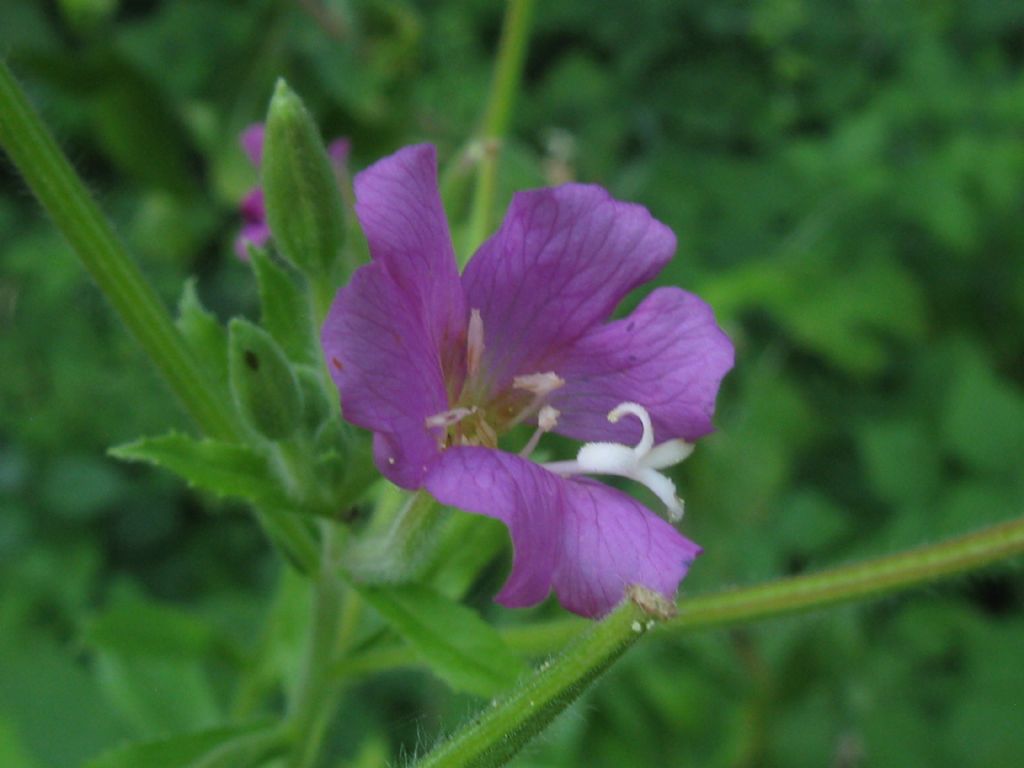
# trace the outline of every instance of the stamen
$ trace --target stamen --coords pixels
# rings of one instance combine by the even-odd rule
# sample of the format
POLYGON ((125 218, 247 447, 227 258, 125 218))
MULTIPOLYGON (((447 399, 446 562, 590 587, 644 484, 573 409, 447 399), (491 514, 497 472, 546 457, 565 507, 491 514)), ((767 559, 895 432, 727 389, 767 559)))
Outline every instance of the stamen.
POLYGON ((565 385, 565 380, 553 372, 547 372, 516 376, 513 380, 513 387, 517 389, 522 389, 530 392, 537 396, 545 396, 565 385))
POLYGON ((516 376, 513 380, 513 388, 525 390, 531 392, 534 396, 528 405, 519 412, 507 425, 509 429, 523 422, 540 408, 549 394, 565 385, 565 380, 553 372, 547 372, 516 376))
POLYGON ((542 407, 538 416, 538 427, 520 452, 521 456, 528 457, 536 448, 542 435, 552 430, 557 424, 557 419, 561 412, 550 406, 546 405, 542 407))
POLYGON ((465 418, 475 412, 476 408, 467 408, 459 407, 430 416, 425 419, 425 426, 428 428, 447 428, 458 423, 465 418))
POLYGON ((468 326, 467 337, 467 355, 466 360, 468 376, 473 377, 478 370, 484 351, 484 331, 482 318, 479 309, 472 309, 468 326))

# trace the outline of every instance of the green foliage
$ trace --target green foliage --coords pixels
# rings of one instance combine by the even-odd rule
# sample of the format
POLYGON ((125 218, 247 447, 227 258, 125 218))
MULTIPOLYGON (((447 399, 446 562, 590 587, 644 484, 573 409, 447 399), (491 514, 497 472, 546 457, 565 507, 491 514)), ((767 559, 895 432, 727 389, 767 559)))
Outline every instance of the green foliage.
POLYGON ((449 600, 421 584, 396 587, 358 587, 359 592, 416 651, 423 656, 432 671, 454 688, 486 697, 505 691, 526 671, 524 663, 510 651, 496 631, 473 611, 449 600))
POLYGON ((113 448, 109 452, 116 458, 132 461, 142 461, 160 466, 177 474, 195 489, 209 492, 219 497, 240 498, 256 504, 285 505, 289 503, 286 495, 275 481, 275 476, 265 456, 249 447, 209 439, 197 440, 178 433, 172 433, 160 437, 148 438, 113 448))
MULTIPOLYGON (((306 581, 278 565, 247 520, 209 513, 221 496, 345 517, 357 535, 365 526, 368 440, 341 425, 316 352, 316 322, 301 280, 275 258, 330 259, 339 215, 351 220, 351 192, 270 196, 278 227, 299 199, 327 224, 310 250, 287 239, 245 264, 231 254, 239 199, 260 180, 236 144, 240 128, 262 118, 279 75, 294 85, 326 134, 353 138, 352 173, 405 142, 438 143, 458 243, 462 243, 473 174, 460 154, 486 103, 501 6, 484 0, 449 4, 190 0, 137 4, 66 0, 1 4, 0 45, 166 304, 180 298, 178 328, 217 386, 229 391, 227 332, 217 317, 256 316, 295 374, 294 455, 172 434, 122 446, 115 454, 167 468, 203 492, 197 498, 162 471, 102 459, 108 446, 186 426, 171 398, 6 165, 0 168, 0 717, 0 764, 29 768, 185 764, 243 736, 261 737, 238 749, 274 748, 252 718, 286 715, 311 614, 306 581), (291 492, 302 467, 331 483, 330 499, 298 499, 291 492)), ((655 2, 541 4, 498 178, 499 203, 521 188, 577 178, 646 204, 679 235, 679 255, 659 278, 707 298, 740 349, 710 436, 675 476, 689 512, 683 529, 706 548, 683 587, 687 595, 885 552, 1005 519, 1024 510, 1024 374, 1024 224, 1024 92, 1021 85, 1023 11, 1014 3, 655 2)), ((881 604, 743 629, 644 641, 517 765, 887 765, 907 766, 1018 765, 1024 753, 1017 702, 1024 584, 1019 570, 1003 569, 881 604)), ((501 690, 514 676, 483 682, 498 655, 457 646, 458 632, 425 635, 427 606, 477 638, 560 615, 552 605, 523 614, 490 606, 508 562, 507 534, 495 522, 453 514, 427 572, 434 594, 401 587, 366 610, 348 601, 338 647, 377 660, 411 647, 456 690, 501 690), (478 675, 458 662, 468 652, 478 675)), ((377 765, 421 750, 473 708, 465 695, 393 672, 343 689, 324 743, 325 764, 377 765)))

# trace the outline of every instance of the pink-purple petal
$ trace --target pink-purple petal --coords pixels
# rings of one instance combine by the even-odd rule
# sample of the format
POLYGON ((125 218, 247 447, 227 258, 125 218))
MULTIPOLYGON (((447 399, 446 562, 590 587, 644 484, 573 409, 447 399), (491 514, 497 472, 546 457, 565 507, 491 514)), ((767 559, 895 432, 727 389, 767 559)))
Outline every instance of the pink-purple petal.
POLYGON ((651 413, 656 442, 679 438, 691 441, 713 430, 712 417, 720 382, 733 365, 734 351, 731 341, 717 325, 711 308, 696 296, 673 286, 654 290, 628 317, 596 327, 573 344, 554 368, 567 381, 564 387, 553 394, 551 404, 561 412, 556 431, 579 440, 636 443, 642 431, 636 419, 626 418, 613 425, 607 421, 607 414, 621 402, 637 402, 651 413))
POLYGON ((265 127, 263 123, 254 123, 244 129, 239 138, 240 143, 247 156, 254 167, 259 168, 261 164, 265 133, 265 127))
POLYGON ((463 340, 468 316, 448 227, 438 188, 436 151, 431 145, 418 145, 405 148, 378 162, 355 176, 356 212, 368 241, 372 259, 383 267, 407 297, 422 308, 422 319, 437 348, 451 348, 463 340))
POLYGON ((684 537, 669 524, 631 497, 616 489, 588 479, 565 479, 561 559, 554 580, 554 587, 561 604, 569 610, 585 616, 598 617, 605 614, 621 601, 630 585, 639 585, 654 591, 673 602, 679 585, 700 550, 699 546, 684 537))
POLYGON ((636 584, 652 589, 671 599, 699 548, 628 495, 594 481, 563 478, 519 456, 479 447, 454 447, 443 453, 428 473, 425 486, 440 502, 501 520, 509 529, 515 551, 512 574, 496 600, 509 607, 522 607, 542 601, 553 587, 564 607, 583 616, 600 617, 622 600, 628 587, 636 584))
POLYGON ((382 264, 370 264, 357 269, 349 284, 337 295, 321 331, 321 342, 330 373, 341 394, 343 416, 349 421, 376 433, 375 453, 379 470, 396 484, 410 489, 419 487, 427 467, 438 453, 439 430, 426 428, 425 418, 449 409, 438 349, 428 332, 423 312, 393 280, 382 264))
POLYGON ((670 259, 677 245, 674 234, 639 205, 617 202, 603 189, 594 185, 569 184, 554 188, 517 193, 498 232, 480 247, 462 275, 470 308, 480 309, 484 323, 486 351, 485 364, 496 386, 505 387, 514 375, 548 371, 562 349, 609 316, 623 297, 633 288, 652 279, 670 259))

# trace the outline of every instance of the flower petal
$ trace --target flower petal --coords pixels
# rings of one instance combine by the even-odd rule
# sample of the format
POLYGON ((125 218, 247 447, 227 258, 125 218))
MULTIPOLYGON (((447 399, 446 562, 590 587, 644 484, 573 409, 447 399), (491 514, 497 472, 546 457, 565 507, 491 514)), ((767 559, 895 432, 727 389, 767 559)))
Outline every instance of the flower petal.
POLYGON ((511 454, 480 447, 453 447, 444 452, 427 476, 424 487, 441 503, 500 520, 508 527, 515 553, 512 572, 495 601, 510 607, 523 607, 537 603, 548 597, 558 561, 562 524, 562 479, 534 464, 511 454))
POLYGON ((467 313, 448 227, 438 190, 436 151, 431 145, 417 145, 405 148, 369 167, 355 177, 356 212, 367 238, 373 260, 384 267, 392 279, 413 303, 420 306, 424 320, 437 348, 450 349, 464 341, 467 313))
POLYGON ((679 437, 691 441, 713 430, 711 419, 720 382, 733 365, 734 351, 731 341, 717 325, 711 308, 699 298, 675 287, 657 288, 627 317, 593 329, 577 341, 553 368, 567 383, 553 394, 550 402, 561 414, 555 431, 578 440, 637 443, 642 431, 637 420, 625 418, 612 425, 606 415, 621 402, 637 402, 650 412, 656 443, 679 437))
POLYGON ((548 371, 558 351, 607 318, 626 293, 654 277, 671 257, 677 245, 674 234, 639 205, 617 202, 602 188, 591 185, 569 184, 554 188, 517 193, 498 232, 480 247, 468 264, 463 279, 470 308, 480 309, 485 332, 485 366, 497 386, 503 389, 514 375, 548 371))
POLYGON ((515 550, 512 573, 496 600, 509 607, 529 606, 545 599, 553 586, 566 609, 587 616, 602 616, 621 600, 630 585, 639 584, 673 599, 677 586, 700 549, 630 496, 594 481, 563 478, 519 456, 479 447, 456 447, 444 452, 427 476, 425 486, 440 502, 501 520, 508 526, 515 550))
POLYGON ((259 168, 261 164, 265 133, 265 127, 263 123, 254 123, 245 128, 239 138, 240 143, 247 156, 254 167, 259 168))
POLYGON ((564 522, 560 563, 555 575, 554 586, 561 604, 569 610, 585 616, 597 617, 605 614, 621 601, 630 585, 639 585, 662 594, 667 600, 674 601, 678 586, 701 549, 633 498, 618 490, 589 479, 562 479, 565 489, 564 522))
POLYGON ((437 344, 430 337, 422 317, 422 310, 392 279, 383 264, 375 263, 358 268, 348 285, 338 293, 321 331, 321 341, 330 373, 342 396, 343 415, 350 422, 376 432, 375 455, 380 472, 397 484, 407 488, 419 488, 427 467, 437 454, 440 430, 426 428, 426 417, 449 409, 437 344))

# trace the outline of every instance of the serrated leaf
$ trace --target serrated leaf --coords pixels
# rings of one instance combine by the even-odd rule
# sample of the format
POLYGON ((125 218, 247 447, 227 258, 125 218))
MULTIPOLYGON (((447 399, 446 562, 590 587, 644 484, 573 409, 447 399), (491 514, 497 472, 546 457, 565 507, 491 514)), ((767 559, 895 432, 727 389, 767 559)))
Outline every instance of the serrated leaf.
POLYGON ((356 585, 359 592, 385 619, 389 624, 419 652, 435 674, 455 689, 489 697, 509 688, 526 669, 524 662, 512 653, 495 629, 485 622, 471 609, 451 601, 425 586, 411 584, 391 587, 371 587, 356 585))
POLYGON ((216 317, 203 306, 196 291, 196 278, 190 278, 185 283, 178 307, 177 327, 200 362, 210 373, 212 378, 226 390, 228 382, 227 332, 216 317))
POLYGON ((302 363, 316 363, 313 327, 308 304, 301 289, 287 271, 275 263, 266 252, 260 249, 251 249, 251 260, 258 283, 261 306, 261 324, 278 343, 291 360, 302 363))
POLYGON ((239 498, 258 504, 288 506, 289 502, 284 492, 276 483, 270 466, 265 456, 246 446, 209 439, 197 440, 182 434, 173 432, 160 437, 146 438, 110 449, 110 454, 122 460, 141 461, 160 466, 182 477, 192 488, 212 493, 217 496, 239 498))
POLYGON ((176 768, 186 768, 205 755, 229 741, 250 734, 257 733, 266 727, 265 722, 231 727, 216 728, 132 743, 111 750, 88 762, 84 768, 176 768))

